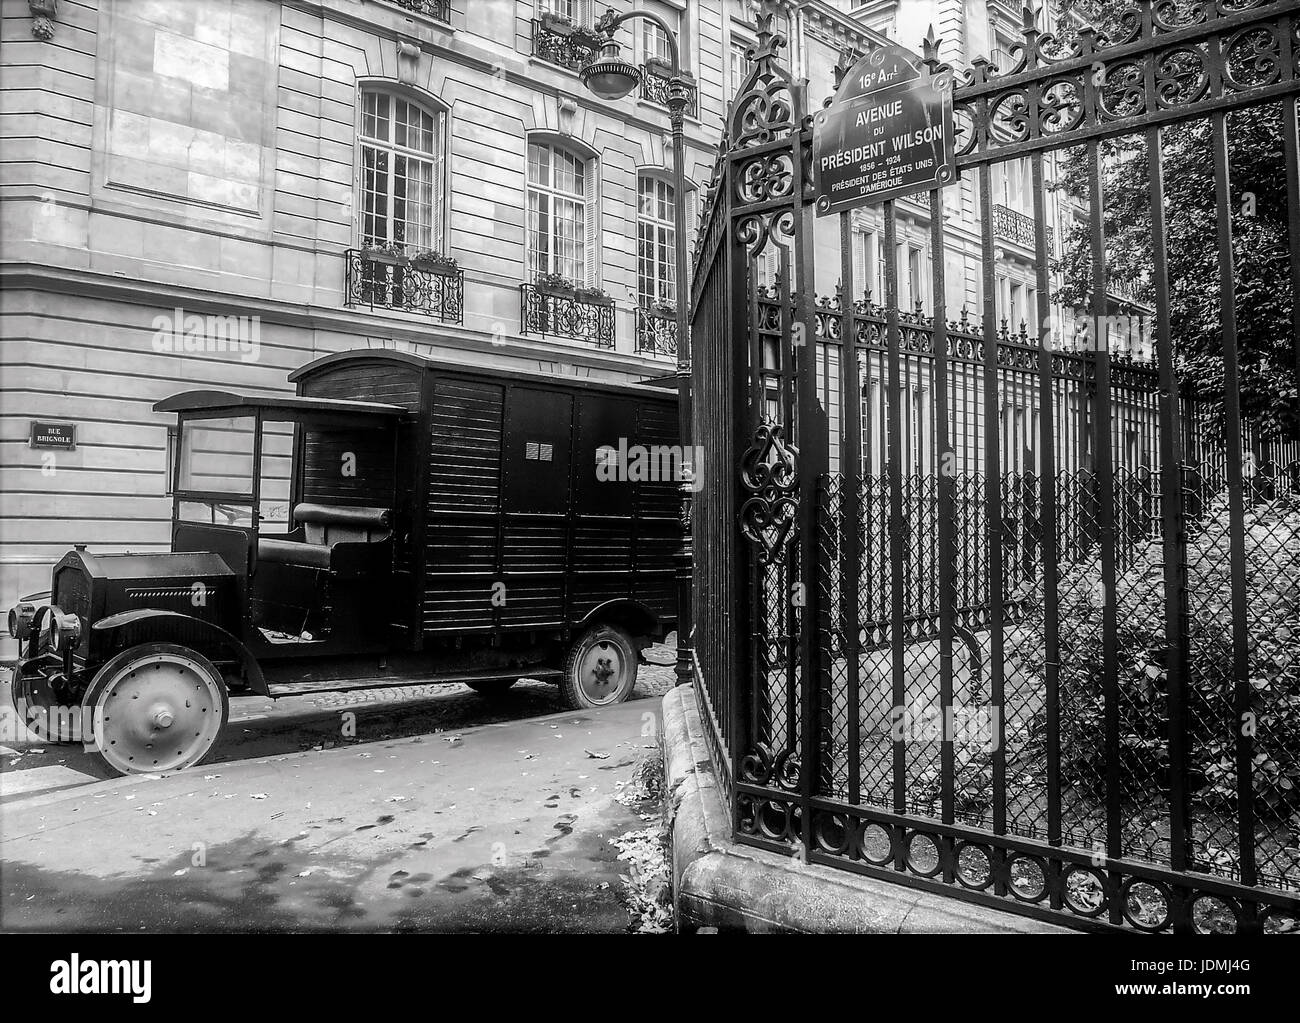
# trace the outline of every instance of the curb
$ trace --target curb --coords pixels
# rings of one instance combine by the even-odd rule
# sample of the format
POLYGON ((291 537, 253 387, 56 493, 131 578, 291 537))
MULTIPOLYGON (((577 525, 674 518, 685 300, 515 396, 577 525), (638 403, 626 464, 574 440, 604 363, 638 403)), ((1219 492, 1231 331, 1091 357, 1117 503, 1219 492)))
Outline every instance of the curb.
POLYGON ((705 740, 696 691, 690 686, 678 686, 663 699, 661 742, 664 756, 666 806, 671 845, 671 876, 678 929, 786 933, 1007 933, 1058 934, 1077 933, 1069 928, 814 864, 807 864, 733 842, 727 812, 705 740))

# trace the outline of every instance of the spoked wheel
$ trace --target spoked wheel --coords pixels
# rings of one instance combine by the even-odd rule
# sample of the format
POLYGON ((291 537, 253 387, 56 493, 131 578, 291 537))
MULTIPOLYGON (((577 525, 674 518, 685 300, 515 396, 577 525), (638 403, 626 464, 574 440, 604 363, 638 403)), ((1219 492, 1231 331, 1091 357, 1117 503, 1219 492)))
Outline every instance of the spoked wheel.
POLYGON ((20 722, 43 741, 53 744, 70 744, 81 740, 82 736, 79 722, 80 694, 59 677, 53 681, 44 674, 30 670, 23 675, 15 668, 11 688, 11 700, 19 715, 20 722))
POLYGON ((617 626, 597 625, 587 631, 575 642, 568 655, 561 686, 566 701, 572 709, 582 709, 621 703, 628 699, 635 685, 638 671, 637 652, 630 636, 617 626))
POLYGON ((155 643, 133 647, 115 656, 101 668, 88 690, 83 707, 92 717, 96 749, 111 767, 123 774, 175 771, 196 764, 210 751, 228 718, 229 699, 219 671, 197 651, 175 644, 155 643))

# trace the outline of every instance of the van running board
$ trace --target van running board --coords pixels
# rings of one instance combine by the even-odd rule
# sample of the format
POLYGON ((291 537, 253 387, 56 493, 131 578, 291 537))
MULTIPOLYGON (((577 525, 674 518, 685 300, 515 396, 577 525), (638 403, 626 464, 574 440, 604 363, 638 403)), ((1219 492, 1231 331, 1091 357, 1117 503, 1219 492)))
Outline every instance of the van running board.
POLYGON ((564 673, 558 669, 539 669, 526 672, 486 672, 439 676, 420 675, 357 679, 317 680, 291 683, 277 683, 269 685, 269 695, 274 699, 282 697, 323 693, 346 692, 409 686, 465 684, 472 682, 535 680, 555 683, 564 673))

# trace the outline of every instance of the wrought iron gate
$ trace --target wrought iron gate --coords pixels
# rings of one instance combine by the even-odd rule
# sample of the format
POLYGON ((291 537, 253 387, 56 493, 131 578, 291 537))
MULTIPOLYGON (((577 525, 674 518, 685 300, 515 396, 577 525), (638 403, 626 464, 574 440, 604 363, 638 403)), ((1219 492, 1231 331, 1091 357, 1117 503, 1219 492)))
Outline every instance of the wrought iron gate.
MULTIPOLYGON (((1239 406, 1227 120, 1234 110, 1280 103, 1286 159, 1292 330, 1300 338, 1300 197, 1296 97, 1300 90, 1300 19, 1294 3, 1227 0, 1194 5, 1142 0, 1116 16, 1111 39, 1086 31, 1068 48, 1038 29, 1029 10, 1015 68, 1002 75, 980 60, 968 72, 941 65, 935 39, 924 48, 930 72, 956 74, 958 168, 978 186, 983 277, 980 323, 945 308, 945 190, 928 193, 934 316, 899 308, 896 260, 885 260, 883 303, 875 304, 855 274, 849 213, 839 215, 839 293, 815 295, 811 136, 804 84, 792 81, 777 57, 784 40, 763 23, 749 76, 732 104, 695 255, 692 328, 694 429, 703 454, 694 513, 695 675, 738 841, 1044 918, 1136 930, 1283 931, 1300 929, 1300 448, 1295 437, 1256 435, 1239 406), (1045 158, 1067 147, 1083 147, 1089 178, 1093 328, 1107 310, 1102 142, 1123 135, 1147 147, 1155 329, 1153 364, 1123 357, 1105 343, 1064 351, 1049 328, 1031 334, 997 322, 992 166, 1019 156, 1031 161, 1038 324, 1051 324, 1045 158), (1208 119, 1214 162, 1225 388, 1220 412, 1180 391, 1171 327, 1162 132, 1189 119, 1208 119), (1032 426, 1005 414, 1020 394, 1032 426)), ((884 251, 896 252, 897 208, 884 203, 884 251)))

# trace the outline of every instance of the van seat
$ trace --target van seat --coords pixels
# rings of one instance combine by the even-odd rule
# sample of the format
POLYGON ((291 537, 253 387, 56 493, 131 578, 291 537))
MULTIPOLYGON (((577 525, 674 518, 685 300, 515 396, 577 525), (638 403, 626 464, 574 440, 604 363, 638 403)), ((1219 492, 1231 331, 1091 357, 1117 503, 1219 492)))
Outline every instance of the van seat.
POLYGON ((262 561, 328 570, 331 562, 331 548, 324 545, 285 540, 273 537, 260 537, 258 541, 258 560, 262 561))
POLYGON ((334 547, 338 544, 372 543, 386 539, 390 535, 391 513, 390 509, 375 507, 349 507, 302 503, 294 508, 293 519, 302 529, 303 541, 263 536, 258 540, 258 559, 264 561, 327 570, 334 568, 334 547))
POLYGON ((305 541, 309 544, 321 545, 328 548, 339 542, 373 542, 386 539, 391 531, 391 510, 386 508, 362 506, 347 507, 309 503, 301 503, 294 507, 293 520, 303 527, 305 541))

